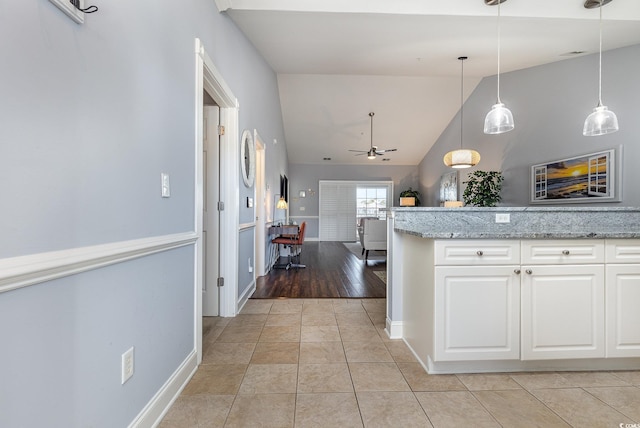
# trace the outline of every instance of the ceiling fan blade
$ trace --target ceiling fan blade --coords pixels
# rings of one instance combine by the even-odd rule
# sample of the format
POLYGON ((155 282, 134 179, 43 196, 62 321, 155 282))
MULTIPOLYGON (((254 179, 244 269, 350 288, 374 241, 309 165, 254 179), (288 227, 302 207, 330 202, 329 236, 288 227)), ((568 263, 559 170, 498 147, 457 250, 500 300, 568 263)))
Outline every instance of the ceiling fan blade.
POLYGON ((358 153, 353 156, 360 156, 367 155, 368 152, 361 152, 363 153, 358 153))
POLYGON ((347 151, 354 152, 363 153, 367 153, 367 151, 361 150, 354 150, 350 149, 347 151))
POLYGON ((379 149, 374 152, 377 154, 382 155, 389 152, 397 151, 397 149, 379 149))

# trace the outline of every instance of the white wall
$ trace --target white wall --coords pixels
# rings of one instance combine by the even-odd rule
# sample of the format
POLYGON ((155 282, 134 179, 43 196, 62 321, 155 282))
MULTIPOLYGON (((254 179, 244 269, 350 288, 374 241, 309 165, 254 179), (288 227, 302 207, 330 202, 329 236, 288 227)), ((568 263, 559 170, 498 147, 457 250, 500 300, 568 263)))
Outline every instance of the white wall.
MULTIPOLYGON (((610 51, 603 53, 603 103, 617 114, 621 131, 600 137, 583 137, 582 130, 584 120, 597 104, 598 90, 598 55, 590 55, 501 75, 501 99, 513 112, 516 129, 503 135, 484 135, 482 121, 497 97, 495 76, 482 81, 464 105, 464 146, 478 150, 483 158, 474 169, 503 171, 505 178, 502 195, 504 206, 529 206, 529 177, 531 165, 623 146, 624 154, 623 160, 622 202, 606 204, 610 206, 640 206, 640 194, 636 189, 636 183, 640 182, 640 169, 634 165, 640 158, 640 105, 637 98, 640 91, 640 45, 610 51)), ((460 119, 457 115, 419 165, 421 190, 427 194, 426 205, 437 206, 440 176, 449 169, 442 163, 443 154, 460 146, 460 119)), ((464 181, 469 170, 463 170, 460 181, 464 181)))
MULTIPOLYGON (((275 74, 226 15, 218 13, 212 0, 181 2, 95 2, 101 10, 86 17, 84 25, 75 24, 47 0, 3 3, 0 7, 0 118, 0 238, 0 260, 26 255, 184 233, 194 231, 195 99, 195 37, 200 38, 217 68, 240 103, 239 129, 258 129, 265 142, 277 138, 280 143, 267 149, 267 175, 272 187, 287 159, 275 74), (160 199, 160 172, 171 174, 171 199, 160 199)), ((0 294, 0 426, 83 426, 104 427, 127 426, 194 349, 194 249, 188 246, 0 294), (132 345, 136 350, 135 376, 127 383, 120 386, 120 355, 132 345)), ((241 240, 241 255, 253 243, 241 240)), ((242 211, 239 217, 248 218, 253 214, 242 211)), ((237 182, 239 177, 222 177, 237 182)))

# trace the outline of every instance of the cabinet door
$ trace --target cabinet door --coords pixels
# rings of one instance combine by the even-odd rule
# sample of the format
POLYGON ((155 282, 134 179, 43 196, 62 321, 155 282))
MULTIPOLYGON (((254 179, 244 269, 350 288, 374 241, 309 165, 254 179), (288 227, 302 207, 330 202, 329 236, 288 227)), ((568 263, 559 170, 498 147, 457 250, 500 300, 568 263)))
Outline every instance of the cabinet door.
POLYGON ((435 267, 435 340, 434 361, 489 360, 519 359, 520 289, 519 266, 452 267, 435 267))
POLYGON ((522 360, 573 358, 600 358, 605 356, 604 335, 604 265, 568 265, 564 266, 522 266, 522 360))
POLYGON ((608 265, 606 269, 606 309, 607 357, 640 357, 640 264, 630 264, 628 265, 608 265))

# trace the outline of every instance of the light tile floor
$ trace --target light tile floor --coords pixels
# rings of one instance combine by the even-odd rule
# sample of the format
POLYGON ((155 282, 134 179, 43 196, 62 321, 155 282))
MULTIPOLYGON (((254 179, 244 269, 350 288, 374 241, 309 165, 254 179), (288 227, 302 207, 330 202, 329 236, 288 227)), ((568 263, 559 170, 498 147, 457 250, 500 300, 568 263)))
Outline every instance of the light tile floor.
POLYGON ((236 318, 205 318, 203 363, 160 424, 160 428, 213 427, 386 427, 592 427, 615 428, 629 424, 640 424, 640 371, 438 375, 427 375, 402 341, 389 339, 384 332, 385 299, 348 300, 290 299, 286 300, 250 300, 236 318))

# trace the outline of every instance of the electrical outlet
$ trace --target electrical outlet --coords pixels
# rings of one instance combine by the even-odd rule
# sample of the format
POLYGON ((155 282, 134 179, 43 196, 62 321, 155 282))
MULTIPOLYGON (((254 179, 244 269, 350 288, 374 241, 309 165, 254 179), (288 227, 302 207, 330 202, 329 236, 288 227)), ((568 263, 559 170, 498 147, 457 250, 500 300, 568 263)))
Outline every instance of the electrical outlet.
POLYGON ((510 214, 508 213, 497 213, 495 217, 495 222, 498 223, 510 223, 510 214))
POLYGON ((134 374, 134 347, 131 348, 121 355, 121 383, 123 384, 129 380, 134 374))

